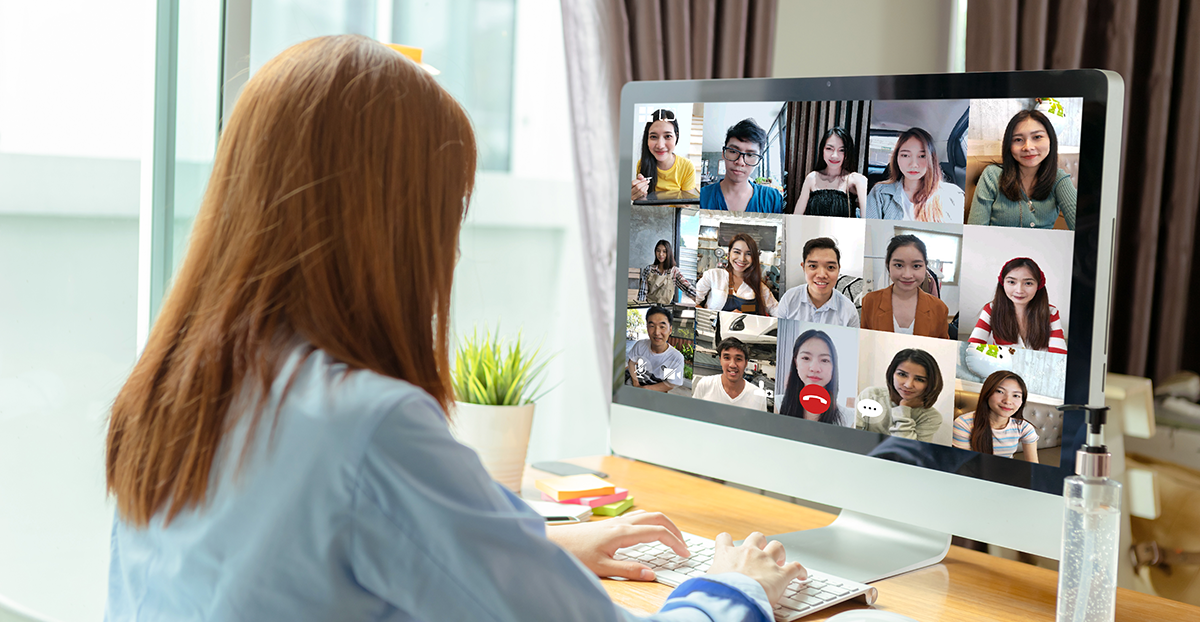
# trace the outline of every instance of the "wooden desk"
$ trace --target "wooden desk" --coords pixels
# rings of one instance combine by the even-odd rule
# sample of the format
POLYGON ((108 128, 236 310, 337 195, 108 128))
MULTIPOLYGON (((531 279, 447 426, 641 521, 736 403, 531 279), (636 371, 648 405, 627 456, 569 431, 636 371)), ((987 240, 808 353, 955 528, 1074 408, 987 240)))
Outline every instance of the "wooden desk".
MULTIPOLYGON (((1052 571, 953 546, 942 563, 875 583, 880 593, 875 608, 905 614, 921 622, 1019 621, 1054 622, 1057 574, 1052 571)), ((665 512, 682 531, 709 538, 728 530, 737 540, 756 530, 769 535, 824 526, 832 522, 833 515, 729 487, 670 470, 622 458, 607 456, 574 459, 569 462, 606 472, 610 481, 631 491, 638 509, 665 512)), ((1200 608, 1120 588, 1117 597, 1117 620, 1131 622, 1200 621, 1200 608)), ((659 610, 672 588, 655 583, 602 580, 605 587, 616 602, 634 611, 649 613, 659 610)), ((845 610, 866 607, 860 600, 835 606, 802 619, 806 622, 817 622, 845 610)), ((526 490, 532 489, 532 480, 548 474, 526 469, 526 490)), ((1020 529, 1019 521, 1014 521, 1014 529, 1020 529)))

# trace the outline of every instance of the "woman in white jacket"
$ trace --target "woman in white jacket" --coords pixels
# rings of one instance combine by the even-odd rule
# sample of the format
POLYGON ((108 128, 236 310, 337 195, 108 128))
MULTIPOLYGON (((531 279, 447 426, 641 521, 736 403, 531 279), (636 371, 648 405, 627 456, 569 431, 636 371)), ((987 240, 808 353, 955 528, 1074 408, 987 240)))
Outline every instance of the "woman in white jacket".
POLYGON ((771 315, 778 303, 763 279, 757 242, 748 234, 740 233, 733 237, 729 245, 726 267, 706 270, 695 286, 699 306, 713 310, 748 313, 766 316, 771 315))

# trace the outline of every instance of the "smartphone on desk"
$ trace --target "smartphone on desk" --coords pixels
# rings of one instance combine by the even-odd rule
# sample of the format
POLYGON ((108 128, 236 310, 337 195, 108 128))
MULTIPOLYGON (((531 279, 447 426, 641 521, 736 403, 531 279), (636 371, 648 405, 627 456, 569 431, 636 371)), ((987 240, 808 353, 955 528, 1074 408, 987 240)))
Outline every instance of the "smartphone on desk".
POLYGON ((573 504, 563 504, 552 502, 532 500, 526 499, 526 503, 545 518, 547 524, 562 524, 582 522, 590 519, 593 510, 590 506, 573 504))

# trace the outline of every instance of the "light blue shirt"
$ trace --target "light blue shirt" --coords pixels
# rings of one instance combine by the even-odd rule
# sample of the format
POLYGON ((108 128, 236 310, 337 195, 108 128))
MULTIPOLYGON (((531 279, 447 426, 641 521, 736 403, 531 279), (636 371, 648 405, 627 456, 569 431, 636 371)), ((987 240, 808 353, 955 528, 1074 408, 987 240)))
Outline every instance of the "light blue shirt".
MULTIPOLYGON (((226 436, 214 461, 207 500, 202 508, 185 510, 166 526, 161 512, 147 528, 135 528, 119 518, 114 522, 106 620, 389 621, 436 621, 639 620, 613 604, 595 576, 572 556, 546 538, 543 518, 488 477, 475 453, 453 439, 441 409, 427 393, 405 382, 364 371, 350 372, 319 349, 304 359, 299 348, 282 368, 244 462, 238 465, 250 418, 244 415, 226 436), (294 371, 296 379, 279 409, 281 390, 294 371)), ((742 574, 725 574, 681 584, 652 621, 770 621, 770 607, 761 585, 742 574)), ((239 401, 243 413, 253 399, 239 401)))
POLYGON ((860 327, 860 316, 854 303, 840 291, 834 290, 830 299, 819 308, 814 306, 808 294, 806 284, 802 284, 785 291, 773 313, 776 318, 817 323, 853 327, 860 327))

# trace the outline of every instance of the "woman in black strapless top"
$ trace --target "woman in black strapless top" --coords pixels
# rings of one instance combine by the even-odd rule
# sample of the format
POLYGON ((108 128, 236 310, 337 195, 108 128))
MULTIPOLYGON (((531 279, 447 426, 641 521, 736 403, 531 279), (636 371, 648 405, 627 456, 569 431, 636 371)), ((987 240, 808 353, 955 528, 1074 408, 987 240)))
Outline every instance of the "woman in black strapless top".
POLYGON ((856 217, 859 209, 865 202, 867 179, 857 171, 857 153, 852 137, 842 127, 834 127, 827 131, 818 146, 814 170, 805 177, 797 203, 801 214, 815 216, 856 217))
POLYGON ((850 217, 857 213, 858 204, 857 196, 844 190, 828 188, 810 190, 806 208, 802 211, 805 215, 841 217, 850 217))

